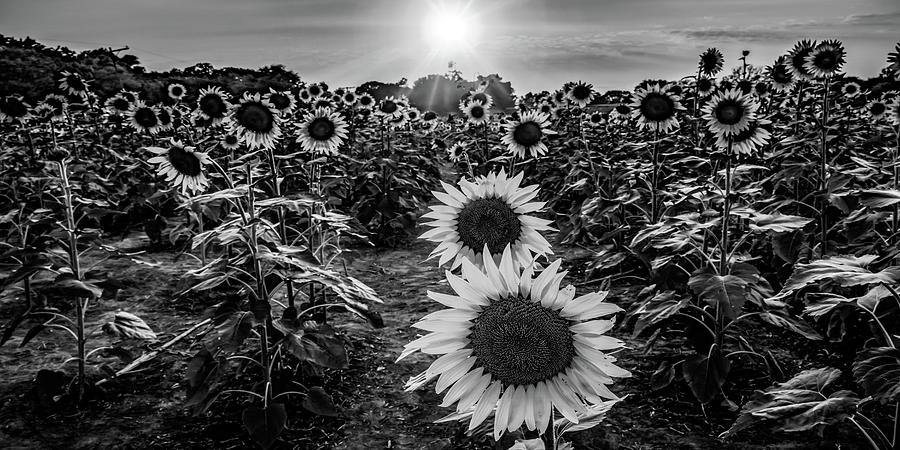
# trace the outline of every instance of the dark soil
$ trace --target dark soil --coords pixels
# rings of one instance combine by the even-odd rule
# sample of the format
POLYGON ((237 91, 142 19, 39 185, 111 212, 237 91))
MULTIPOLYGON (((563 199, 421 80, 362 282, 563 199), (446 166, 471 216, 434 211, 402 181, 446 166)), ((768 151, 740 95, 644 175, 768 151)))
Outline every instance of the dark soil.
MULTIPOLYGON (((351 363, 348 370, 326 372, 320 380, 342 410, 339 418, 316 417, 290 404, 288 428, 275 448, 329 448, 342 449, 391 448, 414 449, 491 448, 490 439, 466 437, 462 425, 431 423, 452 411, 438 407, 441 399, 430 386, 409 394, 402 389, 405 379, 424 370, 434 357, 418 353, 399 363, 394 362, 404 345, 417 335, 409 325, 440 306, 426 298, 426 290, 449 291, 441 270, 425 260, 432 246, 418 241, 406 248, 386 250, 366 249, 350 251, 344 255, 350 273, 375 289, 386 303, 379 308, 386 326, 378 330, 347 314, 328 317, 345 339, 351 363)), ((220 398, 207 415, 193 418, 185 408, 183 383, 187 361, 199 347, 196 336, 185 339, 135 373, 111 382, 80 410, 43 401, 34 393, 33 382, 39 368, 56 369, 75 349, 61 332, 42 334, 20 349, 22 330, 0 350, 0 448, 83 449, 137 448, 253 448, 239 417, 247 398, 231 393, 220 398)), ((633 372, 634 377, 616 384, 614 391, 628 397, 615 406, 605 422, 593 429, 571 435, 577 449, 671 449, 858 448, 860 437, 846 425, 825 430, 824 438, 812 433, 784 435, 761 428, 739 434, 734 440, 722 441, 714 437, 729 427, 737 413, 724 406, 700 407, 682 381, 658 392, 650 391, 650 377, 661 361, 690 353, 678 336, 666 336, 647 355, 643 351, 643 339, 631 339, 628 329, 614 332, 630 345, 620 356, 620 364, 633 372)), ((99 268, 115 275, 126 285, 115 299, 98 300, 89 314, 91 330, 99 328, 105 313, 121 309, 140 315, 159 334, 159 342, 148 344, 132 343, 135 355, 156 347, 197 323, 206 303, 174 298, 175 285, 181 273, 199 265, 193 258, 163 252, 138 256, 157 265, 137 265, 128 258, 106 260, 99 268)), ((746 337, 752 345, 771 350, 789 374, 825 364, 801 338, 768 327, 747 328, 746 337)), ((740 406, 754 390, 772 384, 756 361, 747 361, 725 389, 731 400, 740 406)), ((613 286, 611 300, 627 310, 640 286, 613 286)), ((0 321, 7 323, 19 305, 8 299, 0 305, 0 321)), ((90 348, 115 343, 98 332, 89 343, 90 348)), ((581 250, 568 250, 567 261, 578 263, 585 256, 581 250)), ((141 236, 115 244, 120 247, 142 246, 141 236)), ((234 380, 235 388, 248 387, 250 376, 234 380)), ((114 358, 99 358, 114 369, 123 365, 114 358)), ((102 372, 91 372, 92 379, 103 378, 102 372)), ((581 292, 597 287, 583 284, 581 292)), ((74 364, 64 368, 74 373, 74 364)))

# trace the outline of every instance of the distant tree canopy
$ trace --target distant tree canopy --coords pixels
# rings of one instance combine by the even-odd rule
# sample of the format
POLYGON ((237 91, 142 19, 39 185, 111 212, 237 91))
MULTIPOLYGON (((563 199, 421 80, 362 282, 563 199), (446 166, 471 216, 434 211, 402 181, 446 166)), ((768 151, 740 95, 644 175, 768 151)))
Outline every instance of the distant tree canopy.
POLYGON ((428 110, 443 114, 457 112, 461 98, 484 82, 489 82, 486 92, 493 97, 495 105, 493 109, 502 110, 514 107, 515 103, 513 95, 514 91, 510 83, 503 81, 499 75, 495 74, 484 76, 478 76, 474 82, 461 78, 457 72, 443 75, 434 74, 419 78, 413 84, 412 90, 409 94, 410 103, 422 110, 428 110))
POLYGON ((367 81, 355 89, 358 94, 368 93, 378 101, 390 96, 397 97, 410 94, 411 89, 406 86, 407 80, 406 78, 402 78, 398 83, 387 83, 376 81, 367 81))

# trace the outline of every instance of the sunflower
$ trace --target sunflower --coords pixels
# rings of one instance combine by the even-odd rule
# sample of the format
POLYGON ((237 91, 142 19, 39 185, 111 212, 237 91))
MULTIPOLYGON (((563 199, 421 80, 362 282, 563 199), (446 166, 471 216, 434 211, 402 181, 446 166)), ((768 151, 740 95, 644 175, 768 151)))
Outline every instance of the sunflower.
POLYGON ((852 82, 848 82, 842 86, 842 92, 846 97, 851 98, 856 97, 861 92, 861 88, 859 84, 851 81, 852 82))
POLYGON ((806 67, 807 57, 811 55, 816 46, 815 41, 803 40, 797 42, 788 55, 789 61, 789 68, 794 78, 799 81, 810 81, 813 77, 806 67))
POLYGON ((490 109, 494 105, 494 101, 493 97, 482 90, 477 90, 470 93, 464 100, 465 102, 478 101, 482 103, 485 109, 490 109))
POLYGON ((558 108, 562 108, 567 106, 568 100, 566 91, 564 90, 559 90, 555 91, 551 98, 552 103, 558 108))
POLYGON ((885 117, 887 110, 887 106, 885 102, 879 98, 868 103, 866 107, 872 121, 878 121, 885 117))
POLYGON ((157 117, 159 122, 158 131, 163 131, 168 130, 173 128, 172 110, 169 107, 162 106, 157 109, 157 117))
POLYGON ((696 87, 698 94, 703 95, 707 95, 711 93, 715 88, 715 80, 711 78, 701 78, 696 82, 696 87))
POLYGON ((708 77, 714 76, 722 70, 724 62, 723 54, 717 48, 708 48, 705 52, 701 54, 698 68, 700 72, 708 77))
POLYGON ((716 134, 723 134, 727 137, 734 136, 747 129, 750 123, 756 119, 756 113, 760 105, 752 97, 735 90, 727 90, 715 94, 712 98, 703 108, 704 114, 703 118, 707 121, 710 131, 716 134))
POLYGON ((514 260, 520 265, 526 265, 533 259, 532 252, 541 255, 553 254, 549 243, 539 232, 549 230, 551 221, 526 215, 541 210, 545 202, 532 202, 538 194, 538 185, 521 188, 522 172, 510 179, 502 169, 499 174, 493 173, 474 182, 464 179, 459 182, 459 189, 442 182, 445 192, 434 191, 434 196, 444 204, 428 207, 432 210, 422 217, 435 220, 424 224, 435 228, 419 237, 439 244, 431 253, 430 258, 439 257, 439 266, 451 262, 451 269, 458 267, 464 258, 479 262, 485 245, 492 255, 499 255, 508 244, 512 246, 514 260))
POLYGON ((304 122, 299 129, 300 135, 297 140, 301 145, 303 150, 316 154, 321 153, 335 155, 339 147, 347 137, 347 125, 341 115, 328 109, 319 108, 306 114, 304 122))
POLYGON ((0 100, 0 123, 8 121, 23 123, 32 118, 31 107, 23 101, 21 96, 15 95, 11 95, 0 100))
POLYGON ((456 143, 451 146, 447 148, 448 159, 452 162, 458 162, 462 157, 465 151, 465 147, 460 143, 456 143))
MULTIPOLYGON (((748 155, 756 152, 770 140, 771 134, 768 128, 771 122, 767 120, 752 121, 745 130, 737 134, 732 137, 732 149, 735 154, 743 154, 748 155)), ((720 149, 727 150, 728 141, 728 137, 723 133, 718 133, 716 144, 720 149)))
POLYGON ((409 123, 408 117, 405 111, 397 116, 389 117, 387 121, 387 125, 394 129, 400 129, 409 123))
POLYGON ((407 120, 411 123, 417 123, 421 118, 421 114, 419 110, 414 107, 406 108, 405 115, 407 120))
POLYGON ((360 108, 365 109, 371 109, 375 107, 375 98, 367 93, 363 93, 365 94, 360 95, 356 103, 360 108))
POLYGON ((157 175, 166 177, 166 183, 173 183, 176 187, 180 186, 181 192, 202 192, 208 185, 208 180, 203 170, 205 165, 209 163, 210 159, 206 153, 194 151, 194 147, 186 147, 179 141, 172 139, 169 148, 153 147, 146 147, 147 150, 156 155, 148 160, 149 163, 157 165, 157 175))
POLYGON ((319 84, 312 84, 308 86, 307 85, 307 90, 309 93, 311 97, 318 97, 324 94, 327 90, 328 89, 323 89, 321 85, 319 84))
POLYGON ((43 101, 42 104, 46 104, 52 108, 51 112, 50 112, 52 120, 60 120, 65 119, 67 103, 65 97, 57 94, 48 94, 43 101))
POLYGON ((591 126, 596 127, 602 126, 607 122, 603 114, 599 112, 595 112, 590 115, 588 122, 591 126))
POLYGON ((271 87, 268 92, 262 97, 264 101, 270 104, 274 110, 283 115, 288 115, 292 113, 296 107, 296 103, 292 95, 289 91, 277 91, 271 87))
POLYGON ((806 57, 804 67, 809 74, 816 78, 823 79, 833 76, 839 72, 845 62, 845 51, 841 42, 837 40, 828 40, 821 43, 806 57))
POLYGON ((281 127, 275 110, 272 104, 262 99, 260 94, 252 94, 245 92, 239 103, 232 108, 231 118, 228 128, 230 132, 236 134, 251 150, 258 149, 272 149, 281 137, 281 127))
POLYGON ((221 139, 220 144, 221 147, 226 150, 234 150, 240 147, 241 142, 241 138, 236 134, 231 133, 227 134, 221 139))
POLYGON ((146 104, 143 100, 136 100, 131 106, 126 114, 132 127, 138 132, 151 134, 156 134, 160 125, 156 107, 146 104))
POLYGON ((425 126, 431 129, 434 129, 438 122, 438 117, 436 113, 432 111, 426 111, 422 116, 422 121, 425 126))
POLYGON ((313 109, 335 109, 335 105, 331 97, 324 96, 320 96, 313 99, 311 103, 313 109))
POLYGON ((218 87, 209 87, 201 90, 198 97, 198 106, 195 115, 201 117, 210 126, 221 124, 225 119, 229 110, 228 104, 226 103, 229 97, 225 91, 218 87))
POLYGON ((548 128, 550 124, 549 117, 545 114, 535 111, 530 111, 522 114, 519 120, 511 122, 506 125, 506 132, 500 141, 507 146, 508 151, 520 158, 524 158, 527 153, 536 158, 546 153, 548 149, 543 140, 544 135, 557 134, 548 128))
POLYGON ((895 48, 895 52, 889 53, 887 60, 888 65, 888 69, 894 74, 895 79, 900 80, 900 43, 898 43, 895 48))
POLYGON ((631 117, 633 113, 632 108, 628 105, 624 104, 620 104, 613 108, 610 112, 610 119, 621 121, 626 121, 631 117))
POLYGON ((310 103, 313 97, 310 93, 308 89, 301 89, 298 93, 298 97, 301 102, 306 103, 310 103))
POLYGON ((333 93, 334 94, 341 97, 347 92, 346 89, 342 88, 338 88, 334 90, 333 93))
POLYGON ((61 72, 62 77, 58 81, 60 90, 70 95, 85 97, 88 90, 87 84, 81 76, 76 73, 72 73, 65 71, 61 72))
POLYGON ((137 93, 138 92, 131 91, 124 89, 123 89, 117 94, 121 96, 130 103, 134 103, 139 97, 137 93))
POLYGON ((168 96, 172 99, 178 101, 182 100, 186 93, 186 89, 183 84, 177 83, 171 83, 167 87, 168 96))
POLYGON ((475 125, 487 124, 489 116, 487 110, 481 102, 476 100, 473 100, 464 105, 461 105, 461 109, 466 118, 468 123, 475 125))
POLYGON ((108 99, 105 103, 107 110, 110 114, 119 115, 123 115, 127 113, 131 109, 132 103, 119 93, 108 99))
POLYGON ((540 113, 548 115, 548 117, 552 115, 556 109, 553 105, 548 102, 544 101, 539 104, 538 109, 540 113))
POLYGON ((559 272, 562 260, 556 260, 536 276, 533 263, 522 269, 515 264, 510 248, 506 247, 496 263, 490 256, 483 259, 484 271, 467 260, 462 263, 462 277, 446 272, 446 278, 456 295, 428 291, 428 297, 448 308, 427 315, 412 326, 430 333, 407 344, 397 361, 417 351, 440 356, 422 373, 409 379, 406 384, 407 391, 412 391, 437 378, 436 393, 446 392, 441 406, 448 407, 455 403, 457 412, 471 414, 469 429, 474 429, 494 413, 493 436, 498 440, 505 431, 513 432, 523 426, 542 433, 550 424, 554 409, 574 424, 589 407, 608 399, 619 398, 607 388, 615 378, 630 377, 630 372, 615 365, 616 358, 605 353, 622 349, 625 343, 606 334, 616 323, 611 315, 624 311, 615 304, 604 302, 608 293, 600 291, 575 297, 576 289, 571 285, 559 288, 567 272, 559 272))
POLYGON ((677 128, 679 124, 676 114, 678 110, 684 110, 679 97, 669 92, 666 84, 651 83, 644 88, 638 88, 634 93, 634 99, 630 106, 633 110, 630 115, 638 119, 639 128, 657 129, 663 133, 667 133, 673 128, 677 128))
POLYGON ((769 94, 770 91, 769 84, 761 81, 762 82, 757 82, 754 86, 754 93, 757 97, 762 98, 766 98, 769 94))
POLYGON ((348 107, 353 107, 357 103, 358 97, 354 91, 348 91, 343 94, 342 99, 344 104, 348 107))
POLYGON ((900 98, 896 98, 888 107, 888 117, 892 125, 900 128, 900 98))
POLYGON ((773 65, 767 68, 767 74, 770 80, 772 81, 773 89, 778 92, 783 92, 790 91, 794 85, 794 80, 793 71, 787 62, 787 58, 784 56, 780 56, 773 65))
POLYGON ((593 88, 592 84, 586 83, 582 81, 578 81, 569 88, 567 92, 566 97, 570 103, 582 108, 586 107, 594 98, 596 94, 593 88))

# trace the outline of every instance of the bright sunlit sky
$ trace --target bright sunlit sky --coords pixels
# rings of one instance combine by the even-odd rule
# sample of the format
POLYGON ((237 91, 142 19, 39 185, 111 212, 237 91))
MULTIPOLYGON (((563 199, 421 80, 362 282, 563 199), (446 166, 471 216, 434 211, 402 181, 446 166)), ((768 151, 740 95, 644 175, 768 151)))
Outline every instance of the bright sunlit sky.
POLYGON ((371 0, 0 0, 0 33, 20 37, 28 35, 48 45, 65 45, 75 49, 128 45, 148 69, 163 70, 207 61, 216 66, 256 67, 280 63, 300 74, 304 80, 349 86, 370 80, 395 81, 406 76, 411 82, 424 74, 445 72, 448 59, 454 61, 466 77, 498 72, 519 92, 559 88, 565 81, 580 79, 591 82, 597 89, 629 89, 644 78, 677 78, 695 71, 698 53, 713 45, 725 52, 727 66, 736 65, 741 49, 751 49, 750 63, 766 65, 800 38, 834 38, 843 40, 848 53, 846 69, 850 75, 875 76, 900 36, 900 0, 483 0, 479 1, 371 0), (447 28, 466 28, 450 36, 447 28))

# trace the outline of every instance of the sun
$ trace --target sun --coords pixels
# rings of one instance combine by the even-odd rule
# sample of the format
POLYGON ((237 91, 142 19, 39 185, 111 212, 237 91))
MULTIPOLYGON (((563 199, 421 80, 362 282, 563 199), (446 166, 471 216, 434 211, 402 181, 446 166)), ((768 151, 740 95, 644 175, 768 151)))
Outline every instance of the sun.
POLYGON ((422 23, 423 38, 428 46, 435 50, 446 52, 469 50, 476 44, 480 33, 480 28, 476 17, 468 11, 467 6, 450 4, 431 4, 431 10, 422 23))

